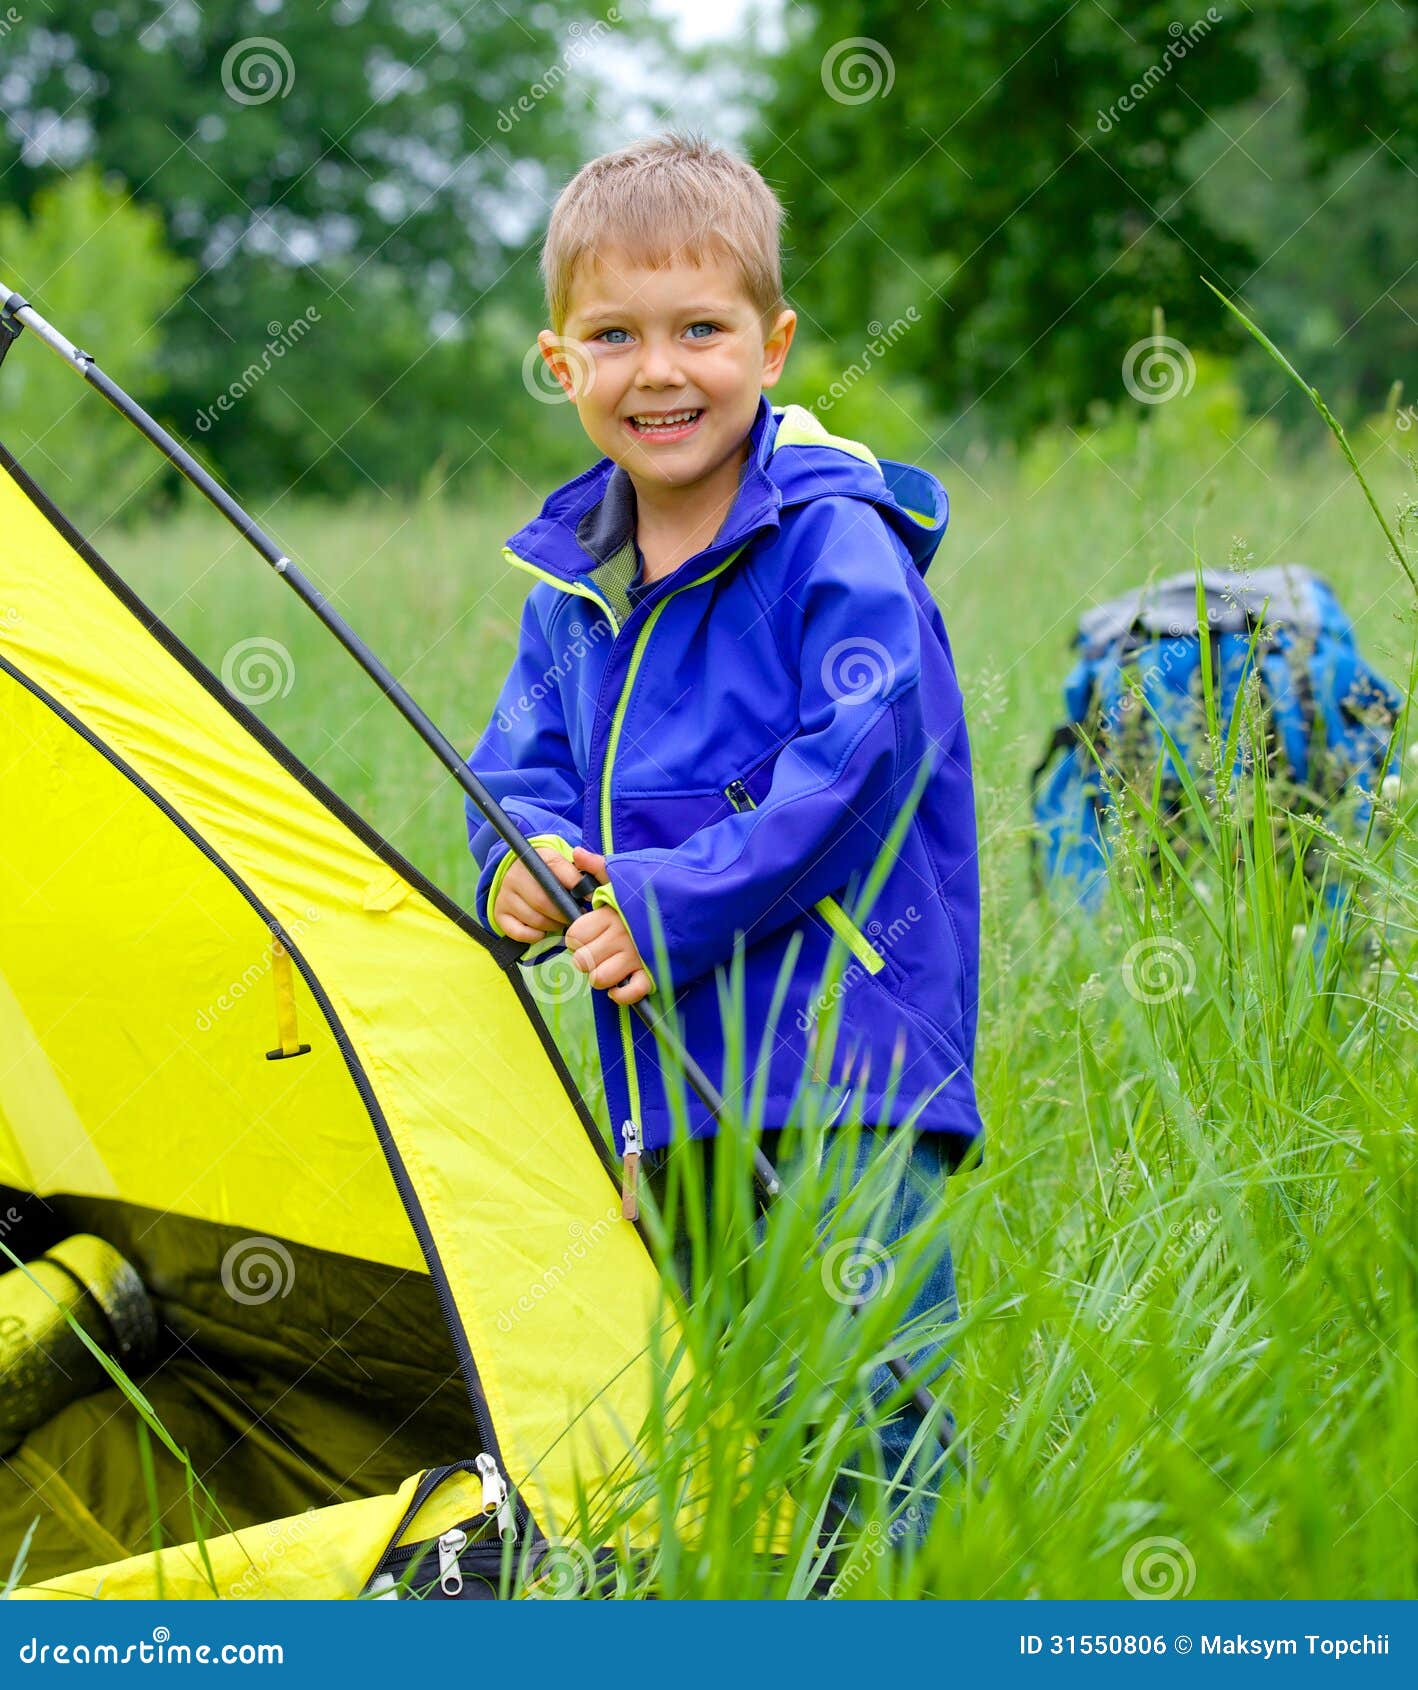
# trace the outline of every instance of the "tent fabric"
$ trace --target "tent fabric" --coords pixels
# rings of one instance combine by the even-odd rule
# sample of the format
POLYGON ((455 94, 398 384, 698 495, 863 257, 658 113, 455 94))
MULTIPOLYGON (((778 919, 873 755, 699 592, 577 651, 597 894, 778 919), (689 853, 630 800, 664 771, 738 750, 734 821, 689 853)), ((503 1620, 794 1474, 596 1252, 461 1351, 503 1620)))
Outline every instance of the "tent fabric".
POLYGON ((470 1401, 465 1455, 491 1446, 543 1531, 555 1534, 573 1514, 576 1474, 589 1483, 621 1463, 651 1401, 645 1343, 659 1299, 659 1279, 639 1232, 623 1220, 598 1133, 518 975, 516 947, 488 936, 362 823, 239 704, 111 572, 0 448, 0 1145, 0 1182, 44 1198, 108 1200, 276 1242, 429 1276, 470 1401), (268 1060, 288 1039, 291 1010, 306 1053, 268 1060))
MULTIPOLYGON (((6 1232, 6 1243, 28 1260, 74 1232, 99 1234, 129 1260, 140 1257, 165 1340, 140 1383, 161 1424, 189 1457, 220 1512, 213 1529, 239 1528, 399 1488, 406 1476, 427 1463, 450 1463, 468 1454, 469 1403, 431 1281, 425 1273, 386 1267, 280 1240, 266 1240, 263 1260, 290 1259, 282 1294, 266 1302, 235 1300, 223 1284, 222 1263, 244 1237, 240 1230, 104 1199, 52 1198, 43 1202, 0 1187, 0 1214, 21 1216, 6 1232)), ((182 1543, 193 1529, 184 1467, 159 1440, 149 1440, 155 1507, 137 1461, 138 1416, 114 1386, 71 1401, 0 1462, 0 1576, 9 1570, 5 1549, 28 1540, 22 1578, 36 1584, 78 1567, 128 1558, 150 1543, 155 1522, 164 1543, 182 1543)))
MULTIPOLYGON (((145 1599, 159 1591, 172 1599, 312 1599, 355 1598, 362 1592, 426 1475, 416 1472, 394 1493, 296 1514, 205 1540, 206 1561, 195 1544, 185 1544, 99 1566, 15 1590, 13 1596, 31 1599, 145 1599)), ((409 1544, 430 1538, 480 1513, 481 1487, 476 1475, 454 1473, 432 1491, 398 1540, 409 1544)))

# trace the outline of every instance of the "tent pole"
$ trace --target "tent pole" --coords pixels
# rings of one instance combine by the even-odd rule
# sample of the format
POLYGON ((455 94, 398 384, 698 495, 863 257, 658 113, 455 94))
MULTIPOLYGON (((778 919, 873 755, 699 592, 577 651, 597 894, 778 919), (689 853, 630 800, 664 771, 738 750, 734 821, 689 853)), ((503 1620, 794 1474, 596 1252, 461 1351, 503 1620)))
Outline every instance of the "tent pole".
MULTIPOLYGON (((0 364, 22 328, 28 328, 100 393, 110 405, 145 436, 226 519, 294 591, 414 728, 547 896, 568 924, 584 913, 596 882, 587 874, 573 891, 565 887, 464 759, 388 668, 256 521, 183 446, 100 368, 92 356, 71 343, 19 294, 0 284, 0 364)), ((643 999, 631 1006, 685 1073, 690 1085, 720 1127, 726 1124, 726 1104, 710 1078, 680 1042, 658 1010, 643 999)), ((754 1148, 754 1177, 763 1196, 772 1200, 782 1192, 779 1175, 760 1149, 754 1148)), ((935 1414, 935 1399, 921 1386, 911 1396, 923 1417, 935 1414)), ((888 1364, 899 1381, 906 1383, 910 1370, 902 1358, 891 1358, 888 1364)), ((952 1440, 946 1419, 936 1426, 938 1441, 947 1448, 952 1440)))

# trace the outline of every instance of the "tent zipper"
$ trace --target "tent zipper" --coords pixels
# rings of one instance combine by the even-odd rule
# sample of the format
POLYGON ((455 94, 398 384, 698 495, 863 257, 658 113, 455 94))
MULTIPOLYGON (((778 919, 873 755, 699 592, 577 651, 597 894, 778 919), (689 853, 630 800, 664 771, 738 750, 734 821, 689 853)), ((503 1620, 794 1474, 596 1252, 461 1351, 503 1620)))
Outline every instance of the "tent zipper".
POLYGON ((460 1557, 470 1547, 484 1557, 501 1561, 505 1539, 516 1534, 508 1483, 494 1458, 486 1452, 430 1469, 419 1483, 406 1511, 375 1567, 378 1574, 430 1555, 430 1544, 437 1550, 439 1570, 438 1581, 446 1596, 460 1595, 464 1581, 460 1557), (410 1544, 399 1544, 399 1540, 432 1494, 452 1475, 476 1470, 483 1482, 482 1510, 484 1518, 497 1516, 498 1538, 473 1540, 465 1524, 450 1527, 433 1540, 424 1539, 410 1544))

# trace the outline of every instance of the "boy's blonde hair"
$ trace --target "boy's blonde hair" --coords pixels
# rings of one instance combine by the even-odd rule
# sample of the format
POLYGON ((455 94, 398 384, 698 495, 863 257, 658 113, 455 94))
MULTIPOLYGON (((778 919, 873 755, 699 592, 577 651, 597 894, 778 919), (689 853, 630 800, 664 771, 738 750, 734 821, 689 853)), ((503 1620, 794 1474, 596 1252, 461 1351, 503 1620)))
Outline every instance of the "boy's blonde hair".
POLYGON ((764 178, 743 159, 699 136, 670 134, 638 142, 590 161, 570 180, 553 207, 541 259, 550 319, 557 333, 564 325, 575 264, 610 246, 625 247, 642 264, 655 267, 676 261, 696 263, 712 248, 738 263, 748 295, 765 318, 783 305, 779 239, 783 210, 764 178))

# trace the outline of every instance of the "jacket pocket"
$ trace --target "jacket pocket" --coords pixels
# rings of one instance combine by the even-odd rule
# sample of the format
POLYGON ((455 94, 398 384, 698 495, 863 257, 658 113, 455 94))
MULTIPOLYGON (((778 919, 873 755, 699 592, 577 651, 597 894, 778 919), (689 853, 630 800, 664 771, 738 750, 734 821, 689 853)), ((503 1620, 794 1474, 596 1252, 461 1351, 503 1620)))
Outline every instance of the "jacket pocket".
MULTIPOLYGON (((818 900, 812 910, 843 943, 869 974, 875 975, 885 967, 885 959, 838 901, 830 896, 818 900)), ((757 807, 743 779, 733 780, 724 790, 726 797, 735 810, 742 811, 757 807)))

